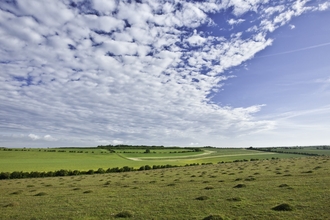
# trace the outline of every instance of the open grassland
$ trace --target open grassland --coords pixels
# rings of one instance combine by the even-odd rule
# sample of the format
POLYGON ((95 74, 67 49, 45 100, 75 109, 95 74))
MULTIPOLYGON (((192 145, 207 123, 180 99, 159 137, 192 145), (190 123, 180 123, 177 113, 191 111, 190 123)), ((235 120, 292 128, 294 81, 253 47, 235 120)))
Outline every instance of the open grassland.
POLYGON ((132 172, 44 178, 7 180, 0 180, 0 219, 117 219, 121 217, 128 217, 132 219, 217 219, 210 216, 226 219, 329 219, 330 213, 330 157, 301 157, 299 158, 277 159, 195 166, 132 172))
POLYGON ((291 153, 310 154, 323 155, 330 156, 330 146, 313 146, 309 147, 280 147, 268 148, 270 151, 275 152, 291 153))
POLYGON ((106 169, 116 167, 122 167, 127 166, 137 169, 142 166, 149 165, 166 165, 166 164, 183 166, 187 164, 200 163, 211 163, 228 162, 238 160, 262 159, 300 157, 303 155, 285 154, 281 154, 274 152, 269 152, 241 149, 227 149, 211 148, 203 149, 203 151, 197 152, 188 151, 183 149, 153 149, 148 153, 144 153, 146 149, 122 149, 110 154, 109 150, 95 148, 93 149, 75 149, 66 148, 64 149, 0 149, 0 172, 7 172, 20 171, 29 172, 34 171, 43 172, 59 170, 63 169, 68 170, 81 170, 79 171, 96 170, 99 168, 106 169))

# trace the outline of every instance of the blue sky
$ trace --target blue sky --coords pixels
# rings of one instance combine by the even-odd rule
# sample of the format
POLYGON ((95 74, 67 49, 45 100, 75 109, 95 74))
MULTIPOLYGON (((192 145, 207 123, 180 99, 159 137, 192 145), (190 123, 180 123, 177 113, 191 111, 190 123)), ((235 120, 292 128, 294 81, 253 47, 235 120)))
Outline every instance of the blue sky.
POLYGON ((102 144, 138 144, 174 146, 203 146, 210 145, 218 147, 285 146, 329 144, 330 116, 330 25, 330 5, 328 1, 289 0, 279 1, 260 0, 158 1, 154 0, 146 1, 66 0, 46 2, 39 0, 0 2, 0 139, 0 146, 11 147, 94 146, 102 144))

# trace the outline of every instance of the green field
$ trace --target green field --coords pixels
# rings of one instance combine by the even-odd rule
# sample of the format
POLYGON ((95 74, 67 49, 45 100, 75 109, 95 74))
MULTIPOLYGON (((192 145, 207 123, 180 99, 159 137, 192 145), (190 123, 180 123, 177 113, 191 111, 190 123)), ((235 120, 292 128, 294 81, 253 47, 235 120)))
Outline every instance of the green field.
POLYGON ((110 153, 108 150, 96 148, 92 149, 82 149, 66 148, 64 149, 2 149, 0 151, 0 172, 5 172, 22 171, 26 172, 37 171, 53 171, 62 169, 86 171, 91 169, 96 170, 99 168, 107 169, 108 168, 129 166, 130 167, 138 168, 145 165, 164 165, 168 164, 181 166, 194 163, 211 163, 228 162, 237 160, 264 159, 278 158, 299 157, 303 155, 287 154, 281 154, 273 152, 269 152, 241 149, 231 149, 207 148, 200 152, 193 152, 182 149, 152 149, 149 154, 144 153, 145 149, 125 149, 118 150, 114 153, 110 153))
MULTIPOLYGON (((130 172, 58 177, 0 180, 0 219, 89 219, 117 219, 121 216, 125 216, 131 219, 236 219, 284 219, 329 219, 330 213, 330 157, 305 157, 216 164, 130 172), (275 211, 275 207, 282 204, 288 204, 283 208, 289 211, 275 211)), ((18 152, 21 158, 25 155, 27 159, 31 159, 31 155, 48 157, 53 154, 54 160, 60 158, 64 161, 68 159, 82 157, 86 160, 92 158, 104 160, 108 158, 115 160, 135 163, 140 161, 134 161, 122 158, 115 154, 107 154, 99 152, 78 154, 74 154, 55 152, 27 152, 18 152)), ((202 156, 209 157, 218 155, 217 160, 233 158, 228 156, 230 149, 202 156)), ((232 154, 245 154, 246 158, 250 157, 254 158, 259 155, 249 155, 243 150, 233 150, 232 154)), ((59 165, 52 163, 47 166, 52 169, 59 165)), ((281 155, 272 154, 267 157, 276 157, 281 155)), ((92 162, 86 161, 87 166, 92 166, 92 162)), ((266 158, 264 154, 258 156, 266 158)), ((11 159, 16 160, 14 154, 11 159)), ((114 165, 110 162, 107 166, 114 165)))

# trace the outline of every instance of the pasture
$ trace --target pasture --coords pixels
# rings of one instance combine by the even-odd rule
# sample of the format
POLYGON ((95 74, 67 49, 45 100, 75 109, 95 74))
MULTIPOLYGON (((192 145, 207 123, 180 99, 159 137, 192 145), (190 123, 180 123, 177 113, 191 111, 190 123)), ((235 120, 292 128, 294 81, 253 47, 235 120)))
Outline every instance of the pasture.
MULTIPOLYGON (((120 219, 126 217, 132 219, 329 219, 330 213, 330 186, 330 157, 300 157, 284 159, 269 159, 254 161, 227 163, 130 172, 60 177, 0 180, 0 219, 120 219)), ((117 158, 122 158, 115 155, 94 152, 94 157, 117 158)), ((134 163, 147 161, 137 161, 126 159, 124 161, 134 163)), ((217 153, 202 156, 208 157, 215 156, 217 153)), ((52 153, 55 157, 61 152, 52 153)), ((268 156, 278 157, 277 153, 268 156)), ((225 155, 222 159, 229 159, 225 155)), ((67 157, 75 157, 68 154, 67 157)), ((264 153, 259 157, 265 157, 264 153)), ((90 154, 84 152, 85 156, 90 154)), ((239 152, 235 154, 245 154, 239 152)))
POLYGON ((0 172, 7 172, 20 171, 29 172, 34 171, 43 172, 59 170, 63 169, 68 170, 77 170, 81 171, 96 170, 99 168, 106 169, 116 167, 122 167, 127 166, 137 169, 142 166, 149 165, 164 165, 168 164, 173 165, 183 166, 187 164, 194 164, 228 162, 239 160, 262 159, 298 157, 302 157, 302 155, 288 154, 282 154, 274 152, 268 152, 242 149, 206 148, 199 152, 194 152, 183 149, 153 149, 148 153, 144 153, 146 149, 122 149, 118 150, 114 153, 109 152, 108 150, 96 148, 85 149, 65 148, 53 149, 0 149, 0 172))

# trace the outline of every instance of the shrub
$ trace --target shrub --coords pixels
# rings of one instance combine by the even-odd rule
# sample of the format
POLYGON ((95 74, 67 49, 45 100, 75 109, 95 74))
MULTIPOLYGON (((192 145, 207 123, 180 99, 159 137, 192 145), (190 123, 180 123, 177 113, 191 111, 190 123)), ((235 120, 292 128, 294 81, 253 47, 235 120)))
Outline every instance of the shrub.
POLYGON ((10 177, 10 173, 8 172, 1 172, 0 175, 0 179, 9 179, 10 177))
POLYGON ((279 211, 292 211, 293 209, 293 207, 291 205, 284 203, 282 204, 281 204, 272 208, 272 210, 279 211))
POLYGON ((96 173, 103 174, 106 172, 103 168, 99 168, 96 172, 96 173))

